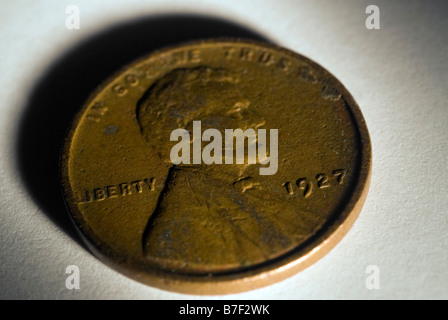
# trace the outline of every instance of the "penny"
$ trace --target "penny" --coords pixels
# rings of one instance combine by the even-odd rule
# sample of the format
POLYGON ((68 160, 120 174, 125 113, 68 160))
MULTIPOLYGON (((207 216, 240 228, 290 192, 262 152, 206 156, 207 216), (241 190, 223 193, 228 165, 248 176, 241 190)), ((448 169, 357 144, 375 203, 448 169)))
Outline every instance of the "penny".
POLYGON ((226 40, 206 40, 177 46, 157 51, 128 65, 101 85, 89 98, 75 119, 66 141, 61 159, 62 187, 69 212, 90 250, 104 262, 133 279, 161 289, 192 294, 219 294, 245 291, 268 285, 292 275, 314 263, 338 243, 357 219, 367 194, 371 168, 371 146, 368 131, 360 109, 350 94, 336 78, 316 63, 296 53, 270 44, 248 41, 226 40))

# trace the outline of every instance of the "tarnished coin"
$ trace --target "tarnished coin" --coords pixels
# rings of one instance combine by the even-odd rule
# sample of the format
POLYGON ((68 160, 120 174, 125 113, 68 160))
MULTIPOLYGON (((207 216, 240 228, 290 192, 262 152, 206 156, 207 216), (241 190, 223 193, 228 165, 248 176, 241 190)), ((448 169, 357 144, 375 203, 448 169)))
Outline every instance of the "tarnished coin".
POLYGON ((371 147, 367 128, 358 106, 350 94, 336 78, 314 62, 293 52, 268 44, 245 41, 211 40, 187 44, 158 51, 129 65, 108 80, 93 93, 76 118, 66 141, 62 157, 62 183, 67 206, 76 225, 90 249, 102 260, 132 278, 155 287, 185 293, 216 294, 246 291, 281 280, 308 266, 329 251, 344 236, 359 214, 367 193, 371 164, 371 147))

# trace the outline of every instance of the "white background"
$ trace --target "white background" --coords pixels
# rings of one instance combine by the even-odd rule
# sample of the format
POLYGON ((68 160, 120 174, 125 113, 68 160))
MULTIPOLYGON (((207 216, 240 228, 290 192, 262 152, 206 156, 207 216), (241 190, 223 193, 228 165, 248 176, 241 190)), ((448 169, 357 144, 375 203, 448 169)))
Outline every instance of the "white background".
MULTIPOLYGON (((149 20, 162 14, 192 13, 222 18, 251 30, 273 42, 309 57, 334 74, 352 94, 359 104, 369 128, 373 149, 373 175, 367 200, 358 220, 345 238, 327 255, 308 269, 282 282, 257 290, 235 295, 207 297, 233 299, 391 299, 448 298, 448 35, 448 4, 444 1, 321 1, 252 1, 242 0, 148 1, 126 0, 104 1, 5 1, 0 2, 0 242, 0 297, 4 299, 176 299, 205 298, 167 292, 142 285, 115 272, 98 260, 82 246, 64 211, 51 202, 60 203, 60 196, 43 177, 45 173, 36 159, 45 158, 45 146, 32 154, 26 152, 29 133, 23 124, 24 117, 33 123, 31 106, 48 110, 32 102, 44 76, 52 73, 56 60, 66 57, 86 39, 115 25, 141 17, 149 20), (381 30, 367 30, 365 26, 366 8, 370 4, 378 4, 381 14, 381 30), (67 31, 65 8, 72 3, 81 9, 81 29, 67 31), (80 290, 67 290, 65 268, 69 265, 78 265, 81 273, 80 290), (365 268, 374 264, 380 268, 380 290, 367 290, 365 268), (22 162, 43 176, 37 178, 23 173, 22 162)), ((66 80, 73 85, 72 75, 63 73, 58 75, 61 87, 66 80)), ((36 120, 59 121, 52 113, 39 115, 36 120)), ((65 60, 76 64, 76 54, 65 60)), ((47 143, 36 139, 43 146, 47 143)))

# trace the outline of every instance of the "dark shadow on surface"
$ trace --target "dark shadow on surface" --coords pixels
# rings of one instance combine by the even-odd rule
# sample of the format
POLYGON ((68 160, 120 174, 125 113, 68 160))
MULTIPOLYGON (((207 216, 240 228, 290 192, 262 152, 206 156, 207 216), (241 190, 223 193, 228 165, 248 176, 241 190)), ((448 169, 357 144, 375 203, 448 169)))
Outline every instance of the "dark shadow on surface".
POLYGON ((241 26, 220 19, 193 15, 164 15, 137 19, 117 25, 94 35, 73 47, 69 52, 65 53, 47 69, 30 93, 20 122, 16 149, 19 171, 28 191, 41 209, 59 227, 81 245, 81 242, 67 214, 62 195, 59 174, 59 158, 64 139, 73 118, 91 92, 103 81, 126 64, 159 48, 187 41, 209 38, 221 37, 242 38, 269 41, 262 36, 241 26))

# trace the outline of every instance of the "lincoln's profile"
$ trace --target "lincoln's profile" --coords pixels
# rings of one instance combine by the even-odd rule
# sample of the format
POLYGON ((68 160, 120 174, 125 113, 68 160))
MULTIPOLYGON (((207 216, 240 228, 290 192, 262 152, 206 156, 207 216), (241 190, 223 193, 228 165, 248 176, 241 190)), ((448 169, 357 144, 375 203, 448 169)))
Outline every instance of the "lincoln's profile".
POLYGON ((193 121, 201 121, 202 129, 215 128, 222 132, 229 128, 262 128, 267 123, 250 102, 250 98, 240 91, 238 76, 221 69, 197 67, 174 70, 157 80, 147 91, 139 102, 136 111, 138 123, 143 137, 156 156, 148 161, 158 161, 166 164, 164 189, 160 192, 155 210, 151 214, 142 238, 143 251, 148 260, 158 262, 169 268, 187 272, 213 273, 256 264, 285 252, 296 246, 301 234, 307 234, 303 228, 304 222, 293 218, 295 208, 287 206, 264 188, 263 176, 258 175, 259 165, 251 164, 173 164, 170 160, 170 150, 176 142, 170 142, 170 133, 177 128, 184 128, 192 134, 193 121))

